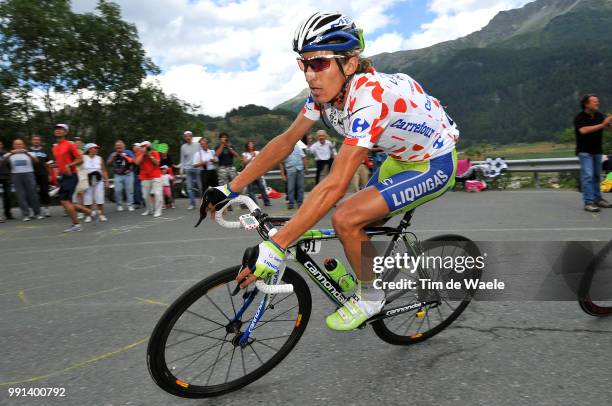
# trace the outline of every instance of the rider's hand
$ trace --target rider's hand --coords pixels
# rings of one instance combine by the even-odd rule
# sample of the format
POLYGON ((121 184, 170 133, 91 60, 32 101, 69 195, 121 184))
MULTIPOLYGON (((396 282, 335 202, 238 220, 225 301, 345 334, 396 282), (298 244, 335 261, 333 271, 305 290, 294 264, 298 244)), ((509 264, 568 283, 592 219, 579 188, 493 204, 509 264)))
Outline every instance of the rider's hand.
POLYGON ((207 190, 204 194, 200 208, 200 218, 195 226, 196 227, 200 224, 202 220, 206 218, 208 209, 211 211, 211 216, 214 220, 215 212, 220 209, 230 200, 238 196, 239 194, 231 190, 229 184, 225 184, 225 185, 207 189, 207 190))
POLYGON ((265 279, 279 272, 285 258, 285 251, 272 241, 268 240, 261 243, 257 246, 249 248, 245 251, 243 258, 243 269, 236 278, 241 288, 245 288, 259 278, 265 279))

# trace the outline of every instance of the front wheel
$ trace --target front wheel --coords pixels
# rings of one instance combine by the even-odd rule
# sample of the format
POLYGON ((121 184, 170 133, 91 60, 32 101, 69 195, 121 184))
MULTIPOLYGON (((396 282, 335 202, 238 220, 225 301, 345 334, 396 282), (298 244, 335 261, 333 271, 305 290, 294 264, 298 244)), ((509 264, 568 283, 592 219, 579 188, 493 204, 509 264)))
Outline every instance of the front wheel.
POLYGON ((311 311, 311 296, 306 282, 293 269, 286 268, 282 281, 293 285, 293 293, 273 294, 262 317, 251 333, 247 343, 241 345, 239 341, 242 334, 248 327, 264 296, 258 291, 250 302, 254 289, 240 291, 236 296, 230 296, 236 287, 235 278, 241 267, 236 266, 219 272, 196 284, 175 301, 166 311, 157 324, 150 339, 147 351, 148 368, 153 379, 162 389, 174 395, 189 398, 201 398, 217 396, 236 390, 262 377, 285 358, 297 343, 306 328, 311 311))
MULTIPOLYGON (((466 308, 470 302, 475 291, 464 287, 457 290, 446 290, 446 284, 453 275, 448 269, 441 269, 436 262, 432 261, 434 266, 420 267, 416 271, 410 272, 403 270, 392 270, 388 273, 386 282, 397 282, 403 280, 413 280, 416 284, 417 288, 411 290, 403 287, 399 289, 385 291, 388 302, 383 312, 424 301, 429 304, 397 315, 372 322, 372 326, 377 336, 387 343, 398 345, 409 345, 419 343, 430 338, 448 327, 466 308), (424 289, 419 288, 421 279, 427 280, 429 288, 424 289)), ((406 253, 410 257, 455 258, 469 256, 476 258, 480 256, 480 252, 475 243, 464 237, 456 235, 442 235, 426 240, 421 244, 408 241, 406 236, 397 243, 391 255, 406 253)), ((470 271, 461 271, 461 278, 478 279, 481 273, 477 268, 470 271)))

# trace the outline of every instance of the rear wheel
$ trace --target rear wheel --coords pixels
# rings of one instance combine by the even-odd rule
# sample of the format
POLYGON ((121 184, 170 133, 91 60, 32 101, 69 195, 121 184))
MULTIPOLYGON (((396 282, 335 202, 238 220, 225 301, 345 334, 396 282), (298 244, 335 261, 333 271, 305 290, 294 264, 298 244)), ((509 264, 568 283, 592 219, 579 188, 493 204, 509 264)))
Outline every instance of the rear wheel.
MULTIPOLYGON (((469 271, 465 270, 459 273, 456 269, 442 269, 438 267, 425 267, 421 266, 414 272, 403 270, 387 270, 382 279, 387 282, 412 281, 416 284, 417 289, 386 289, 387 304, 382 312, 399 307, 407 306, 420 302, 428 302, 425 306, 390 317, 372 322, 372 326, 378 337, 388 343, 396 345, 409 345, 422 342, 440 332, 450 325, 465 309, 471 300, 475 290, 468 289, 462 284, 462 289, 446 290, 446 283, 451 277, 455 280, 479 278, 481 271, 474 269, 469 271), (420 289, 420 279, 429 279, 431 283, 427 289, 420 289)), ((443 258, 448 257, 471 256, 475 258, 481 255, 475 243, 464 237, 456 235, 442 235, 427 240, 421 243, 410 243, 406 237, 398 242, 391 255, 406 253, 410 256, 439 257, 443 258)))
POLYGON ((582 310, 588 314, 594 316, 608 316, 612 314, 612 301, 609 300, 612 294, 612 287, 610 282, 612 273, 612 241, 610 241, 604 247, 593 259, 587 268, 581 282, 579 294, 579 304, 582 310))
POLYGON ((161 388, 177 397, 200 398, 216 396, 236 390, 263 376, 286 357, 299 340, 307 325, 311 310, 311 296, 307 284, 293 269, 286 268, 282 281, 293 285, 293 293, 273 295, 262 317, 250 335, 247 344, 241 345, 239 340, 259 306, 264 294, 258 292, 239 319, 235 317, 249 297, 249 292, 242 291, 234 297, 230 295, 236 287, 235 278, 240 267, 236 266, 219 272, 200 282, 187 291, 168 308, 154 329, 147 350, 149 371, 152 377, 161 388))

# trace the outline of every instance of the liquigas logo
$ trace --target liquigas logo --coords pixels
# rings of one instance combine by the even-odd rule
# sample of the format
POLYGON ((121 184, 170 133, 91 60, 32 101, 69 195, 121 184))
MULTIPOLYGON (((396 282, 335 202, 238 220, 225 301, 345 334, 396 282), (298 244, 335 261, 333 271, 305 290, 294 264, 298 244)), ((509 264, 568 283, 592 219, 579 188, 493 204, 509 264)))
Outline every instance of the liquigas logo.
POLYGON ((331 283, 312 262, 308 261, 304 263, 305 267, 311 275, 313 275, 318 282, 333 296, 340 302, 343 304, 347 301, 346 297, 334 287, 331 283))

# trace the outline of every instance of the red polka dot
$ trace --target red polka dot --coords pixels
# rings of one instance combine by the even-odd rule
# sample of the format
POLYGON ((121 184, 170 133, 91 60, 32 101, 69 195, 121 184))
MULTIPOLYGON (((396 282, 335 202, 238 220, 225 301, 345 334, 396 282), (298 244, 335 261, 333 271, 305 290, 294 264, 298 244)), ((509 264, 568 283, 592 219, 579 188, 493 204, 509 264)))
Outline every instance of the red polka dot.
POLYGON ((417 91, 421 94, 423 94, 423 91, 419 84, 415 81, 416 82, 413 82, 417 91))
POLYGON ((393 154, 389 154, 390 157, 397 160, 401 160, 402 159, 401 156, 398 156, 393 154))
POLYGON ((357 145, 359 140, 356 138, 345 138, 343 144, 350 145, 357 145))
POLYGON ((408 157, 408 160, 412 160, 418 157, 418 155, 410 155, 412 156, 408 157))
POLYGON ((317 103, 315 103, 314 106, 314 110, 316 111, 320 111, 320 105, 317 103))
POLYGON ((427 153, 423 156, 423 159, 428 159, 431 155, 427 153))
POLYGON ((373 127, 371 131, 370 130, 371 136, 371 140, 372 142, 376 142, 384 130, 384 128, 382 127, 373 127))
POLYGON ((439 102, 435 99, 433 99, 434 104, 436 107, 440 107, 440 106, 439 102))
POLYGON ((411 100, 410 103, 413 108, 417 108, 419 106, 411 100))
POLYGON ((377 85, 379 83, 376 81, 371 81, 365 84, 367 85, 364 86, 368 87, 372 87, 377 85))
POLYGON ((407 148, 408 147, 404 146, 400 148, 392 151, 394 153, 400 153, 404 152, 407 148))
POLYGON ((405 141, 405 139, 401 137, 393 135, 392 137, 391 135, 391 138, 396 139, 401 141, 405 141))
POLYGON ((356 101, 356 98, 354 98, 350 100, 349 105, 349 112, 352 112, 353 109, 356 101))
POLYGON ((381 114, 379 118, 381 120, 385 118, 388 115, 389 109, 387 105, 388 104, 383 103, 382 106, 381 110, 381 114))
POLYGON ((407 111, 407 106, 405 100, 401 98, 400 98, 395 102, 394 107, 394 111, 402 113, 407 111))
POLYGON ((356 89, 358 89, 368 81, 368 80, 365 76, 361 76, 363 77, 359 78, 356 84, 356 89))
POLYGON ((419 151, 424 149, 424 147, 418 144, 413 144, 415 145, 411 148, 415 151, 419 151))
POLYGON ((377 102, 381 102, 382 101, 382 97, 383 89, 381 86, 376 86, 372 91, 372 96, 377 102))

